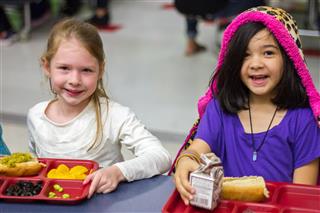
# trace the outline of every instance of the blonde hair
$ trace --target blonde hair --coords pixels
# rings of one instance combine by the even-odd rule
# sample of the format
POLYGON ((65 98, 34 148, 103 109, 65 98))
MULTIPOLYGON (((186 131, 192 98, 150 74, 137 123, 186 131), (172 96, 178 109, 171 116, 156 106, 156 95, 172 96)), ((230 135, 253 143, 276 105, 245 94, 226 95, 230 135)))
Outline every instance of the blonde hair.
POLYGON ((106 98, 107 101, 109 99, 103 85, 102 75, 104 70, 105 60, 105 56, 103 48, 103 44, 97 30, 93 25, 73 19, 66 19, 56 24, 51 31, 47 42, 47 46, 46 50, 41 57, 41 62, 42 66, 46 61, 50 65, 51 60, 56 53, 62 40, 67 40, 73 38, 77 39, 83 46, 92 56, 96 58, 99 64, 99 75, 100 77, 96 89, 91 97, 94 103, 97 123, 96 121, 97 130, 95 139, 88 149, 88 151, 97 146, 101 142, 102 138, 103 130, 102 132, 103 126, 101 116, 100 97, 106 98))

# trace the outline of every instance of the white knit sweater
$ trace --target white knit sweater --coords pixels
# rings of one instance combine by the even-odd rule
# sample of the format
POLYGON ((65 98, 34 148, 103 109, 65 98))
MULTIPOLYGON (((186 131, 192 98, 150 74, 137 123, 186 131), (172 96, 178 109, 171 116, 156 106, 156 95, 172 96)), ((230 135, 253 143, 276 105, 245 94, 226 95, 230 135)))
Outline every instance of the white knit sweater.
POLYGON ((62 124, 51 121, 45 114, 45 110, 50 102, 48 101, 39 103, 30 109, 28 115, 27 120, 30 137, 29 146, 32 153, 39 157, 82 159, 88 159, 97 161, 101 167, 106 167, 115 164, 119 167, 126 179, 130 181, 149 177, 166 172, 169 168, 171 164, 171 157, 167 150, 163 147, 158 139, 149 132, 130 109, 110 100, 108 102, 101 98, 101 110, 103 125, 103 134, 101 143, 89 151, 88 150, 96 136, 96 121, 94 105, 91 101, 86 108, 77 116, 72 120, 62 124), (128 148, 137 157, 123 162, 123 157, 121 153, 121 146, 123 145, 128 148))

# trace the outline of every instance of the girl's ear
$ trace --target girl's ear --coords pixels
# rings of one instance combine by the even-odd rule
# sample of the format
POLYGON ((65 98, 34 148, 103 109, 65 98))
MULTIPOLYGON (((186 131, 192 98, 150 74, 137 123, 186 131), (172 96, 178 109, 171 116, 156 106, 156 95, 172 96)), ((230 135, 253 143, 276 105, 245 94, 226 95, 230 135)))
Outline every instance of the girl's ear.
POLYGON ((43 71, 47 77, 50 77, 50 66, 49 62, 45 59, 41 59, 41 66, 43 71))

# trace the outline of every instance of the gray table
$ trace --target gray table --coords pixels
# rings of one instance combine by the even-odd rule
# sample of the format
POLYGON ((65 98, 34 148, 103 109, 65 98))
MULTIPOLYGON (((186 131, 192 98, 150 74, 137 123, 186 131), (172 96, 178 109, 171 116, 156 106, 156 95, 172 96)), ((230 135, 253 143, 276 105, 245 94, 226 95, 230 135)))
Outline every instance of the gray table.
POLYGON ((74 212, 79 213, 86 212, 84 213, 101 212, 161 212, 161 210, 164 205, 173 191, 174 185, 171 177, 162 175, 151 178, 127 183, 121 183, 116 191, 108 194, 97 194, 90 199, 75 205, 66 205, 48 204, 44 202, 22 203, 12 203, 1 200, 0 203, 0 213, 15 212, 34 213, 38 212, 53 213, 58 213, 67 212, 72 213, 74 212))

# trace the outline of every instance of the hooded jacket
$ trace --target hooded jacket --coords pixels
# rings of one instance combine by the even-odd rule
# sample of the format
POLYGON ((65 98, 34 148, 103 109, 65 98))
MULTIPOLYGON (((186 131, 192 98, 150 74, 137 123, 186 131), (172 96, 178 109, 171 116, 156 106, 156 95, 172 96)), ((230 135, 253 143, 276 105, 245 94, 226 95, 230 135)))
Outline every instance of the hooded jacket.
MULTIPOLYGON (((293 63, 302 84, 305 89, 309 99, 309 104, 312 110, 314 117, 318 123, 320 129, 320 95, 313 82, 304 58, 301 41, 298 32, 298 28, 296 22, 291 15, 282 9, 266 6, 261 6, 259 7, 251 8, 237 16, 228 26, 224 32, 223 38, 219 55, 215 74, 218 73, 224 61, 227 51, 229 43, 234 34, 239 28, 241 26, 249 22, 259 22, 264 24, 266 28, 270 31, 277 40, 293 63)), ((198 120, 191 129, 183 145, 180 149, 177 155, 178 156, 183 149, 188 146, 190 141, 195 135, 199 122, 205 111, 207 105, 213 97, 212 90, 215 94, 217 91, 217 80, 216 78, 209 87, 204 95, 198 100, 198 108, 199 118, 198 120)), ((169 174, 173 171, 173 167, 169 173, 169 174)))

